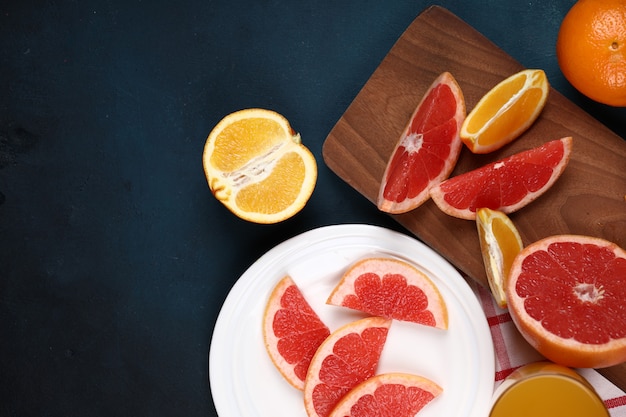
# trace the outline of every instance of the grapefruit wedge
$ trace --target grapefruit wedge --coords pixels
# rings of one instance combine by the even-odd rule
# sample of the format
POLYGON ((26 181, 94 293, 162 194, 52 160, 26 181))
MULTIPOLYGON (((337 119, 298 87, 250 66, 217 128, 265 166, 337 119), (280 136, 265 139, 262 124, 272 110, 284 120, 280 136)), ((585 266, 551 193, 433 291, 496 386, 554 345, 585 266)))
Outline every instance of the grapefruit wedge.
POLYGON ((524 151, 468 172, 448 179, 433 187, 430 191, 432 199, 441 210, 449 215, 464 219, 475 220, 477 210, 482 207, 500 211, 508 214, 520 209, 533 201, 548 190, 561 175, 569 162, 572 146, 572 137, 567 137, 551 141, 532 149, 524 151))
POLYGON ((304 387, 304 405, 309 417, 327 417, 340 400, 354 387, 375 375, 382 350, 392 321, 379 317, 368 317, 348 324, 333 332, 319 347, 310 364, 304 387))
POLYGON ((451 74, 445 71, 433 82, 416 108, 395 147, 387 164, 381 183, 377 200, 377 206, 382 211, 390 213, 403 213, 416 208, 428 199, 430 187, 448 177, 456 164, 462 147, 460 136, 461 125, 466 115, 464 98, 461 89, 451 74))
POLYGON ((358 261, 350 267, 330 294, 326 304, 346 307, 373 315, 397 320, 413 322, 446 330, 448 323, 448 316, 445 302, 438 289, 432 281, 423 273, 411 265, 401 260, 389 258, 367 258, 358 261))
POLYGON ((440 386, 428 379, 417 375, 397 373, 389 373, 375 376, 360 384, 348 393, 333 410, 329 417, 378 417, 382 416, 405 417, 413 417, 435 398, 441 394, 442 390, 440 386))
POLYGON ((599 238, 575 235, 559 235, 545 238, 527 246, 516 257, 510 271, 507 288, 508 307, 515 324, 527 341, 548 359, 566 366, 586 368, 600 368, 615 365, 626 361, 626 251, 613 243, 599 238))
POLYGON ((329 329, 321 320, 305 299, 301 291, 290 277, 286 275, 274 288, 268 300, 263 317, 263 333, 266 349, 272 361, 280 373, 291 385, 300 390, 304 390, 304 383, 310 362, 317 349, 330 333, 329 329))

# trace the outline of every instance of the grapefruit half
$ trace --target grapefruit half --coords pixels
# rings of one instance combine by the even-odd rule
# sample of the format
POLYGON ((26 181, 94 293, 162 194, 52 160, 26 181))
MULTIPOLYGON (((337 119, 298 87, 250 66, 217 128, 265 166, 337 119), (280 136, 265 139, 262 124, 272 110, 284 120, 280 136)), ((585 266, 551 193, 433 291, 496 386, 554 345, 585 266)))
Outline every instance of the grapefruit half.
POLYGON ((462 147, 460 136, 461 125, 466 115, 464 98, 461 90, 456 81, 450 73, 444 71, 431 85, 416 108, 395 147, 387 164, 381 183, 377 200, 377 206, 382 211, 390 213, 403 213, 416 208, 428 199, 430 187, 448 177, 456 164, 462 147))
POLYGON ((550 141, 538 147, 524 151, 465 173, 450 178, 433 187, 430 191, 432 199, 443 212, 454 217, 475 221, 477 209, 483 207, 509 214, 527 205, 546 192, 561 175, 569 162, 572 146, 572 137, 566 137, 556 140, 550 141))
POLYGON ((507 298, 509 310, 516 326, 527 341, 548 359, 566 366, 585 368, 598 368, 611 366, 626 361, 626 251, 613 243, 599 238, 575 235, 558 235, 542 239, 528 246, 519 253, 512 264, 507 287, 507 298))
POLYGON ((346 307, 373 315, 404 321, 408 321, 439 328, 446 329, 448 325, 448 315, 445 302, 438 289, 432 281, 424 274, 413 266, 401 260, 389 258, 367 258, 358 261, 350 267, 330 294, 326 304, 346 307))
POLYGON ((368 317, 348 324, 333 332, 319 347, 310 364, 304 387, 304 405, 309 417, 327 417, 340 400, 354 387, 375 375, 382 350, 392 321, 379 317, 368 317))
POLYGON ((289 276, 285 276, 274 288, 267 302, 263 319, 263 333, 266 349, 272 361, 281 374, 291 385, 300 390, 304 390, 304 383, 310 362, 317 349, 330 333, 329 329, 321 320, 306 300, 294 281, 289 276))

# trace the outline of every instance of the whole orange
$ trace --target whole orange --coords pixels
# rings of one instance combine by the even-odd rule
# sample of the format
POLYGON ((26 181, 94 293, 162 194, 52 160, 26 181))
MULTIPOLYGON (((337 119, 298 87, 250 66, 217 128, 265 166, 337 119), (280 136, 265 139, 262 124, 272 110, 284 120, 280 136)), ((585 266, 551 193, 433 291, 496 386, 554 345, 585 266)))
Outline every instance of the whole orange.
POLYGON ((581 93, 598 102, 613 106, 626 107, 626 0, 579 0, 569 11, 563 20, 558 35, 556 49, 558 63, 565 77, 581 93))

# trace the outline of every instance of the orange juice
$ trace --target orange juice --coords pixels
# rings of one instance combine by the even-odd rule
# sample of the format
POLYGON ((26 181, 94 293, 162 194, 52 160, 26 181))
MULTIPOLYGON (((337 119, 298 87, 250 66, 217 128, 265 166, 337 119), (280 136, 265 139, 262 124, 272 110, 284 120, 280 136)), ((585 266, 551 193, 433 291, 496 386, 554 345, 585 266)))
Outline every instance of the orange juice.
POLYGON ((575 417, 609 417, 608 411, 591 385, 580 375, 573 370, 569 368, 549 362, 538 362, 521 367, 510 375, 496 390, 494 394, 494 403, 489 417, 556 417, 560 416, 575 417))

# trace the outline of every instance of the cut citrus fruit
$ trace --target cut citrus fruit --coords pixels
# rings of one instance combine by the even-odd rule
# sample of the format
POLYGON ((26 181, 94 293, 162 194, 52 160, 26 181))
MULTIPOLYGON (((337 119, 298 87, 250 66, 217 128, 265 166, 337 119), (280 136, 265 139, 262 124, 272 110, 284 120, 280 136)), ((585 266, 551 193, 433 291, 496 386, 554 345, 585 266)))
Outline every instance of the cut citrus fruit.
POLYGON ((499 307, 503 308, 507 307, 505 288, 507 276, 514 259, 523 248, 523 242, 516 227, 508 216, 502 212, 485 208, 477 209, 476 221, 482 257, 489 285, 493 296, 499 307))
POLYGON ((613 243, 596 237, 573 235, 559 235, 545 238, 527 246, 516 258, 511 268, 507 292, 509 310, 515 324, 527 341, 548 359, 566 366, 586 368, 598 368, 612 366, 626 361, 626 251, 613 243))
POLYGON ((266 349, 273 363, 286 380, 297 389, 302 390, 310 362, 317 349, 330 333, 329 329, 321 320, 309 304, 291 277, 285 276, 274 288, 268 300, 263 317, 263 333, 266 349))
POLYGON ((353 387, 375 375, 376 370, 385 341, 392 321, 379 317, 368 317, 348 324, 333 332, 319 347, 310 364, 304 387, 304 404, 309 417, 327 417, 342 397, 348 393, 353 387))
POLYGON ((413 417, 434 399, 440 395, 442 391, 441 387, 429 379, 416 375, 397 373, 388 373, 375 376, 358 385, 347 394, 332 411, 329 417, 378 417, 382 416, 405 417, 413 417))
POLYGON ((433 200, 440 209, 449 215, 464 219, 475 220, 477 209, 483 207, 501 211, 508 214, 513 212, 527 205, 546 192, 562 174, 569 161, 572 145, 572 137, 567 137, 551 141, 532 149, 520 152, 511 156, 448 179, 431 189, 431 196, 433 200))
POLYGON ((498 149, 514 140, 530 127, 540 114, 546 103, 549 91, 549 84, 544 71, 537 69, 527 69, 519 72, 507 78, 498 84, 482 97, 463 122, 460 134, 461 139, 472 152, 478 154, 484 154, 498 149))
POLYGON ((578 0, 571 8, 563 20, 559 29, 556 46, 556 54, 559 66, 567 80, 581 93, 594 100, 608 105, 622 107, 626 106, 626 0, 578 0))
POLYGON ((401 260, 389 258, 367 258, 358 261, 348 269, 332 292, 327 301, 328 304, 345 307, 365 312, 371 315, 393 319, 413 322, 446 330, 448 323, 448 316, 445 302, 438 289, 432 281, 424 274, 413 266, 401 260))
POLYGON ((429 188, 449 176, 457 162, 462 146, 459 136, 460 127, 465 115, 465 103, 461 89, 450 73, 444 72, 433 82, 416 108, 389 159, 381 183, 377 200, 377 205, 380 210, 390 213, 401 213, 409 211, 419 206, 429 198, 429 188))
POLYGON ((228 115, 215 126, 207 138, 203 155, 203 165, 208 184, 215 197, 237 216, 245 220, 257 223, 275 223, 291 217, 302 209, 313 192, 317 177, 317 166, 314 156, 301 142, 300 135, 294 132, 285 118, 276 112, 263 109, 245 109, 228 115))

